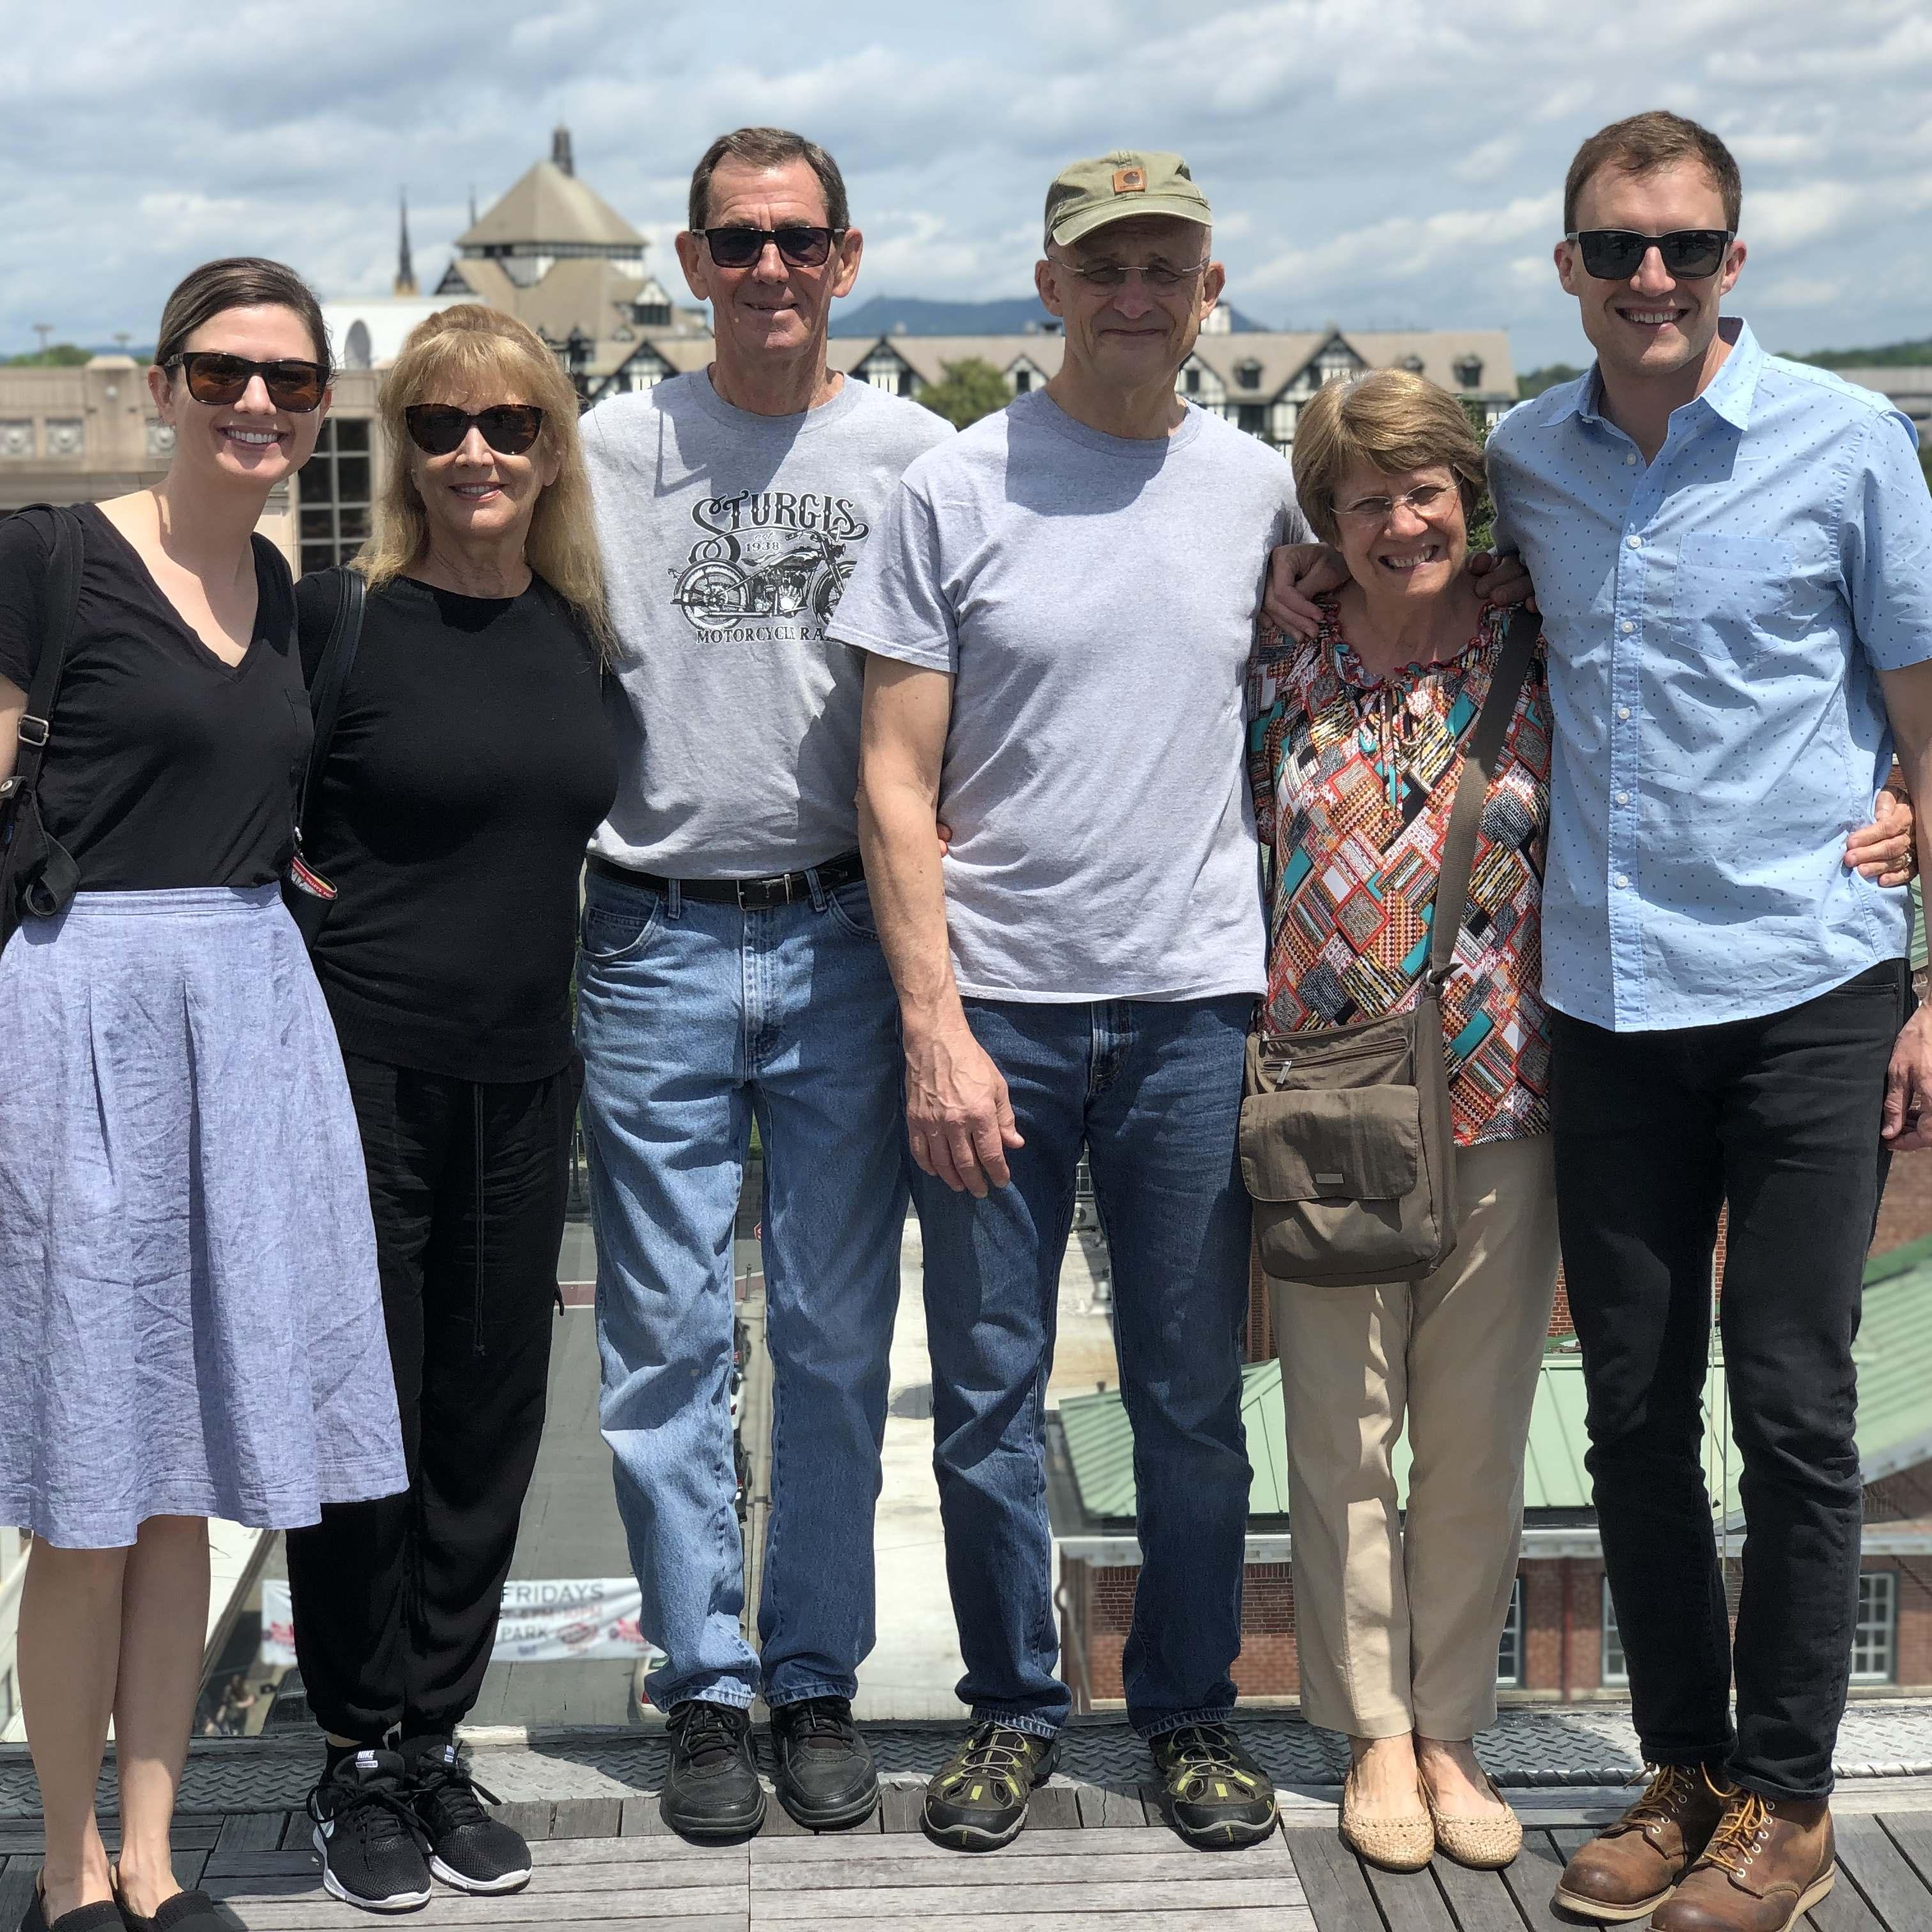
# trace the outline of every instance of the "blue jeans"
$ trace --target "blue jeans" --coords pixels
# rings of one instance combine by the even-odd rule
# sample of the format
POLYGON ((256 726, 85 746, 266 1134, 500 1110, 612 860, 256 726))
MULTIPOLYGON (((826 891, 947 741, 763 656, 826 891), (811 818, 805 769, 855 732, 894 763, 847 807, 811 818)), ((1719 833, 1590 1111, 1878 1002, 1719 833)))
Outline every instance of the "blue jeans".
POLYGON ((578 973, 578 1026, 596 1244, 602 1433, 614 1453, 617 1503, 643 1594, 643 1629, 668 1654, 646 1688, 661 1708, 694 1696, 743 1708, 760 1692, 772 1705, 855 1693, 856 1667, 874 1642, 873 1536, 907 1190, 897 1006, 862 881, 780 908, 749 913, 592 874, 588 880, 578 973), (740 1634, 744 1584, 728 1392, 734 1341, 733 1229, 753 1119, 763 1142, 767 1335, 774 1372, 772 1490, 759 1624, 762 1661, 740 1634))
POLYGON ((1241 1331, 1247 1304, 1250 1214, 1235 1156, 1245 1035, 1255 1001, 1244 996, 1190 1001, 1047 1004, 966 1000, 968 1024, 1006 1079, 1024 1146, 1009 1154, 1012 1183, 978 1201, 921 1173, 913 1176, 926 1250, 926 1302, 934 1381, 935 1453, 950 1588, 967 1672, 957 1688, 975 1717, 1049 1736, 1065 1721, 1071 1697, 1059 1677, 1045 1477, 1046 1390, 1054 1347, 1058 1279, 1072 1219, 1077 1163, 1084 1143, 1111 1254, 1120 1383, 1132 1433, 1142 1568, 1123 1665, 1130 1720, 1144 1736, 1226 1714, 1234 1705, 1250 1478, 1241 1418, 1241 1331))

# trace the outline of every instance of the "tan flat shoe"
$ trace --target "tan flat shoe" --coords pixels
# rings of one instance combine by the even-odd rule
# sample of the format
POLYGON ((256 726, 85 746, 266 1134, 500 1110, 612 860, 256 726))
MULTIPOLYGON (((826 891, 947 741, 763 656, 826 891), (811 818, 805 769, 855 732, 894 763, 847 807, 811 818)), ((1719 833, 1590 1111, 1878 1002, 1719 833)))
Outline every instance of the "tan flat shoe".
POLYGON ((1497 1870, 1511 1864, 1520 1852, 1523 1830, 1520 1820, 1491 1780, 1484 1778, 1490 1793, 1504 1806, 1504 1816, 1450 1816, 1440 1811, 1426 1774, 1418 1778, 1430 1813, 1436 1844, 1448 1856, 1461 1864, 1478 1870, 1497 1870))
POLYGON ((1436 1829, 1430 1815, 1369 1819, 1359 1814, 1354 1772, 1352 1769, 1342 1787, 1339 1829, 1344 1842, 1361 1858, 1382 1869, 1401 1874, 1420 1870, 1429 1864, 1436 1847, 1436 1829))

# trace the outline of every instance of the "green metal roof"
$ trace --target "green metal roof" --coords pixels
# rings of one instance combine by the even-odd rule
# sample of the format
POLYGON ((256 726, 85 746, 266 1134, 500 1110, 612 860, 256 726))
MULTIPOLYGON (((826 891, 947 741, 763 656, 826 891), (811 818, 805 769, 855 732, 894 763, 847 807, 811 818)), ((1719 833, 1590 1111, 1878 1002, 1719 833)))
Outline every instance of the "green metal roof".
MULTIPOLYGON (((1877 1258, 1866 1269, 1863 1320, 1856 1352, 1860 1376, 1859 1454, 1868 1481, 1932 1458, 1932 1237, 1877 1258)), ((1546 1353, 1532 1412, 1526 1462, 1526 1510, 1576 1512, 1592 1508, 1590 1483, 1584 1467, 1586 1400, 1580 1358, 1573 1352, 1546 1353)), ((1080 1501, 1090 1518, 1130 1522, 1136 1514, 1131 1432, 1118 1391, 1064 1399, 1058 1410, 1080 1501)), ((1273 1361, 1248 1366, 1244 1374, 1243 1414, 1253 1474, 1250 1516, 1286 1516, 1288 1509, 1280 1365, 1273 1361)), ((1714 1362, 1706 1383, 1706 1413, 1725 1425, 1706 1430, 1706 1484, 1728 1517, 1738 1511, 1741 1460, 1730 1435, 1721 1365, 1714 1362)), ((1406 1436, 1396 1447, 1394 1470, 1399 1493, 1406 1503, 1410 1458, 1406 1436)))

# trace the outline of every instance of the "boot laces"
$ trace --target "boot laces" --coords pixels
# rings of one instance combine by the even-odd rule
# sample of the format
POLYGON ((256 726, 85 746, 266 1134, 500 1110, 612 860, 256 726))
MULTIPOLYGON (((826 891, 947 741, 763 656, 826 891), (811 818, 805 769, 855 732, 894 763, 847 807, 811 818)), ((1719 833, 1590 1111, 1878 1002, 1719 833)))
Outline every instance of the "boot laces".
POLYGON ((1640 1829, 1652 1823, 1661 1824, 1674 1822, 1679 1811, 1694 1795, 1700 1777, 1708 1784, 1708 1776, 1697 1767, 1678 1764, 1650 1767, 1649 1780, 1641 1798, 1626 1813, 1624 1822, 1627 1826, 1640 1829))
POLYGON ((1704 1862, 1741 1876, 1769 1838, 1774 1808, 1757 1792, 1739 1790, 1724 1793, 1714 1784, 1713 1792, 1727 1799, 1726 1808, 1702 1855, 1704 1862))
POLYGON ((332 1787, 332 1804, 326 1812, 321 1806, 322 1787, 311 1792, 307 1803, 310 1816, 316 1823, 333 1822, 338 1829, 348 1832, 365 1844, 374 1845, 407 1838, 423 1843, 424 1829, 405 1796, 391 1780, 350 1784, 338 1779, 332 1787))
POLYGON ((1179 1727, 1162 1739, 1166 1751, 1171 1755, 1170 1780, 1188 1792, 1198 1792, 1211 1778, 1235 1782, 1245 1790, 1252 1788, 1254 1779, 1240 1762, 1238 1742, 1226 1726, 1212 1724, 1191 1724, 1179 1727))
POLYGON ((973 1730, 946 1782, 949 1791, 956 1791, 976 1778, 998 1788, 1009 1802, 1017 1802, 1024 1783, 1030 1786, 1033 1740, 1025 1733, 988 1720, 973 1730))

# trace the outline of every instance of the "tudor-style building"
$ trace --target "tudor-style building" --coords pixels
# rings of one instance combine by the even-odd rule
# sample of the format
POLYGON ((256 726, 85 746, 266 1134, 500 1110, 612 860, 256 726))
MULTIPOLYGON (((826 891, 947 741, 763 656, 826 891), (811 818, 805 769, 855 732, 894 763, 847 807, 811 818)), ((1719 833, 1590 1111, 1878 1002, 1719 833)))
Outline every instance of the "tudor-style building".
MULTIPOLYGON (((1369 370, 1402 367, 1420 372, 1459 394, 1480 412, 1486 429, 1516 401, 1515 376, 1507 336, 1502 331, 1345 331, 1334 326, 1319 332, 1204 331, 1177 376, 1177 392, 1285 452, 1291 448, 1300 407, 1324 382, 1369 370)), ((837 366, 888 392, 917 399, 926 388, 943 380, 948 366, 972 357, 998 370, 1016 394, 1039 386, 1058 370, 1064 346, 1059 334, 1044 331, 1016 335, 918 337, 894 333, 869 341, 856 338, 832 343, 832 358, 837 366)))

